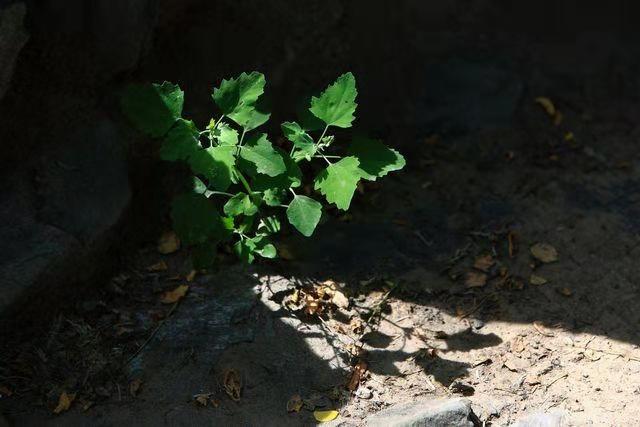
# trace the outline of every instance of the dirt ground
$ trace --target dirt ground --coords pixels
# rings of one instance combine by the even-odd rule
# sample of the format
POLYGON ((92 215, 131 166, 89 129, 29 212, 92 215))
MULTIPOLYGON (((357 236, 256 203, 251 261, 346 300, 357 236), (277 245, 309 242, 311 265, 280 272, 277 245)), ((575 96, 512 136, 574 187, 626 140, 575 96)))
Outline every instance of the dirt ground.
POLYGON ((531 98, 524 101, 517 126, 504 130, 472 132, 462 136, 423 135, 408 156, 408 169, 378 185, 361 186, 353 212, 342 216, 332 211, 312 241, 288 234, 278 246, 283 259, 246 268, 221 252, 219 270, 186 279, 190 272, 186 250, 162 256, 151 246, 127 260, 128 267, 92 299, 72 302, 46 332, 26 343, 7 343, 2 355, 0 412, 14 425, 115 425, 135 419, 142 425, 217 423, 228 425, 312 425, 314 409, 336 409, 341 414, 334 423, 359 426, 366 416, 388 406, 426 396, 467 395, 478 417, 487 425, 506 426, 529 412, 566 411, 571 425, 626 426, 640 418, 640 323, 639 208, 640 169, 634 141, 639 133, 629 110, 592 110, 566 98, 555 103, 564 116, 550 115, 531 98), (185 296, 166 294, 180 285, 189 285, 185 296))

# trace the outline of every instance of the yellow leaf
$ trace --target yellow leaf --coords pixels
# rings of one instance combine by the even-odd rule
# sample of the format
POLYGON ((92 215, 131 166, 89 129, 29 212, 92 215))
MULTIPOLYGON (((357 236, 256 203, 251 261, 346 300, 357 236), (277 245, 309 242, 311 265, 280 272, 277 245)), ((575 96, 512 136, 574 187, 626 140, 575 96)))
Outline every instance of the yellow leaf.
POLYGON ((328 422, 336 419, 339 415, 338 411, 334 410, 317 410, 315 411, 314 412, 314 418, 319 422, 328 422))
POLYGON ((171 231, 167 231, 161 235, 158 241, 157 248, 158 252, 162 254, 169 254, 177 251, 180 247, 180 241, 175 232, 171 231))
POLYGON ((533 257, 544 263, 549 263, 558 261, 558 253, 556 249, 552 245, 545 243, 537 243, 531 247, 530 251, 533 257))
POLYGON ((62 412, 67 411, 71 406, 75 398, 75 394, 67 394, 66 392, 62 392, 59 398, 58 404, 57 407, 53 410, 54 414, 58 414, 62 412))
POLYGON ((186 294, 189 288, 189 285, 180 285, 171 291, 165 292, 162 297, 161 300, 162 303, 169 304, 175 303, 182 299, 186 294))
POLYGON ((288 412, 298 412, 301 410, 303 406, 303 402, 301 396, 298 394, 296 394, 291 397, 287 403, 286 407, 288 412))
POLYGON ((556 114, 556 109, 553 103, 549 98, 545 97, 537 97, 536 99, 535 97, 535 102, 542 106, 543 108, 549 116, 554 117, 556 114))
POLYGON ((533 274, 531 274, 529 282, 533 285, 543 285, 547 283, 549 281, 543 277, 533 274))
POLYGON ((189 274, 186 276, 186 280, 189 282, 191 282, 195 279, 197 272, 196 270, 191 270, 189 274))
POLYGON ((148 267, 147 268, 148 271, 153 272, 165 271, 169 269, 166 263, 162 260, 148 267))

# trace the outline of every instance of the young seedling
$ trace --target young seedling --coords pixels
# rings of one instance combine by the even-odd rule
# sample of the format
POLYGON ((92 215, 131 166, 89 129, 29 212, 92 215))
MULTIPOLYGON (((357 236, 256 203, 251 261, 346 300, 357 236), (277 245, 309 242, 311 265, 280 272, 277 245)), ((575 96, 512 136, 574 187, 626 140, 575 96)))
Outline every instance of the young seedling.
POLYGON ((316 126, 287 122, 281 124, 282 132, 291 145, 288 152, 273 146, 267 135, 256 130, 271 118, 261 103, 266 78, 261 73, 253 72, 223 81, 211 96, 220 111, 219 118, 211 120, 204 130, 199 130, 193 122, 182 117, 184 93, 178 86, 171 83, 136 85, 127 87, 121 97, 121 109, 137 129, 151 137, 162 139, 159 155, 162 160, 187 162, 193 174, 193 184, 188 192, 178 195, 173 201, 171 215, 174 229, 184 244, 191 245, 195 267, 208 267, 213 262, 217 245, 232 240, 235 253, 243 260, 250 263, 257 256, 273 259, 278 254, 270 239, 282 229, 280 220, 283 209, 289 223, 304 236, 312 235, 322 216, 322 203, 302 193, 303 177, 299 164, 315 161, 326 163, 326 167, 318 173, 313 182, 313 188, 339 209, 348 210, 360 179, 373 181, 405 166, 405 160, 401 154, 376 140, 361 138, 353 139, 344 156, 327 153, 336 139, 329 133, 332 128, 350 128, 355 118, 357 90, 354 77, 350 72, 341 76, 317 97, 312 97, 309 111, 314 121, 321 124, 315 139, 310 133, 316 126))

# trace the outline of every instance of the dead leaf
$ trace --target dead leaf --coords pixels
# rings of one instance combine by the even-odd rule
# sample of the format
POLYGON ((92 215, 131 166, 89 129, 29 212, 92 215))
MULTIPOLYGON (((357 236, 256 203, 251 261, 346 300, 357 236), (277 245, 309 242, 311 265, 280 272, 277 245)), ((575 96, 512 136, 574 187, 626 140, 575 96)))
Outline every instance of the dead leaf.
POLYGON ((347 384, 347 389, 353 392, 357 389, 360 383, 364 377, 366 373, 368 366, 366 362, 361 360, 354 367, 350 378, 347 384))
POLYGON ((465 285, 470 288, 477 287, 482 287, 486 285, 487 279, 487 275, 483 273, 475 272, 468 272, 466 275, 465 285))
POLYGON ((197 273, 197 271, 195 270, 191 270, 189 274, 186 277, 187 282, 193 282, 197 273))
POLYGON ((556 109, 554 104, 549 98, 545 97, 537 97, 536 99, 535 97, 535 102, 542 106, 542 107, 545 111, 550 117, 554 117, 556 114, 556 109))
POLYGON ((136 397, 138 393, 140 390, 142 383, 141 379, 135 379, 129 383, 129 392, 132 397, 136 397))
POLYGON ((223 383, 224 389, 226 393, 231 399, 235 401, 239 401, 241 396, 242 384, 240 373, 234 369, 226 369, 223 373, 223 383))
POLYGON ((148 267, 147 270, 150 272, 155 272, 164 271, 168 270, 168 265, 162 260, 148 267))
POLYGON ((157 247, 157 251, 162 254, 170 254, 179 250, 180 246, 180 240, 177 236, 174 231, 167 231, 162 234, 158 241, 157 247))
POLYGON ((63 391, 59 397, 58 403, 56 407, 53 411, 54 414, 59 414, 65 411, 69 410, 75 398, 75 394, 69 394, 63 391))
POLYGON ((209 402, 209 399, 211 395, 211 393, 204 393, 202 394, 197 394, 193 396, 194 400, 199 404, 202 406, 206 407, 209 402))
POLYGON ((189 285, 181 285, 170 291, 164 293, 160 301, 165 304, 170 304, 175 303, 181 300, 186 294, 189 289, 189 285))
POLYGON ((575 138, 575 136, 573 132, 566 132, 564 136, 564 140, 568 142, 571 141, 573 141, 575 138))
POLYGON ((548 280, 543 277, 538 275, 532 274, 529 280, 530 284, 535 285, 543 285, 549 282, 548 281, 548 280))
POLYGON ((338 411, 334 410, 317 410, 315 411, 314 412, 314 418, 319 422, 328 422, 336 419, 339 415, 338 411))
POLYGON ((303 401, 300 395, 298 394, 294 394, 288 401, 286 405, 287 412, 298 412, 302 409, 303 405, 303 401))
POLYGON ((558 110, 556 110, 556 112, 554 116, 553 117, 553 122, 555 126, 560 126, 560 125, 562 122, 564 117, 562 113, 558 110))
POLYGON ((482 255, 477 257, 475 260, 474 264, 474 268, 484 272, 488 272, 495 263, 495 262, 492 256, 488 254, 484 255, 482 255))
POLYGON ((549 263, 554 262, 558 260, 558 253, 556 249, 552 245, 545 243, 537 243, 531 247, 530 250, 533 257, 544 263, 549 263))
POLYGON ((543 336, 552 337, 555 335, 551 332, 547 331, 545 327, 541 322, 537 321, 536 321, 534 322, 533 323, 534 329, 543 336))
POLYGON ((573 296, 572 295, 573 293, 571 289, 566 287, 562 287, 564 288, 559 289, 559 293, 564 296, 567 297, 573 296))
POLYGON ((514 257, 517 250, 516 234, 512 231, 509 231, 508 236, 507 234, 508 244, 508 250, 509 258, 513 258, 514 257))
POLYGON ((511 351, 516 353, 520 353, 524 351, 526 347, 523 337, 519 336, 517 336, 511 343, 510 347, 511 351))
POLYGON ((0 385, 0 397, 9 397, 13 394, 12 390, 7 387, 3 385, 0 385))

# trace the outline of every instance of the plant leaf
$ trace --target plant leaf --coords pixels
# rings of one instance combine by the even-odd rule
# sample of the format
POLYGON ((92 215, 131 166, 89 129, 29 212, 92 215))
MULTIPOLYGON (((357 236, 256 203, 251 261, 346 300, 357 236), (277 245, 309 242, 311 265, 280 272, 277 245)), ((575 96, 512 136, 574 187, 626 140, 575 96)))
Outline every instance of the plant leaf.
POLYGON ((245 239, 239 241, 235 243, 233 249, 237 256, 242 260, 247 263, 251 264, 254 260, 255 256, 254 255, 254 251, 256 246, 254 242, 250 239, 245 238, 245 239))
POLYGON ((241 158, 255 165, 257 172, 273 177, 281 174, 286 171, 286 166, 282 155, 274 149, 266 134, 261 134, 257 135, 253 135, 241 149, 240 154, 241 158))
POLYGON ((222 81, 220 87, 214 89, 213 98, 215 102, 225 115, 241 126, 248 132, 266 122, 269 118, 270 114, 264 111, 258 102, 264 91, 264 87, 266 82, 263 74, 254 71, 251 74, 243 73, 237 77, 222 81))
POLYGON ((310 160, 317 150, 313 140, 301 127, 297 122, 284 122, 281 126, 283 132, 286 138, 294 144, 295 149, 292 157, 296 162, 303 159, 310 160))
POLYGON ((235 164, 235 147, 231 146, 217 146, 199 150, 189 158, 189 163, 193 172, 204 176, 208 181, 211 187, 218 191, 226 191, 231 184, 237 182, 235 164))
POLYGON ((235 129, 231 128, 228 124, 224 123, 219 123, 214 132, 214 138, 220 146, 237 146, 239 138, 238 133, 235 129))
POLYGON ((185 193, 176 197, 173 201, 171 215, 173 221, 174 229, 182 241, 188 244, 193 244, 202 243, 210 239, 223 240, 230 236, 229 223, 227 219, 220 216, 214 206, 204 195, 193 193, 185 193))
POLYGON ((367 180, 374 181, 379 177, 385 176, 390 172, 402 169, 407 164, 404 158, 399 152, 388 147, 377 140, 364 138, 359 138, 354 140, 348 150, 349 154, 356 157, 359 162, 359 167, 362 177, 367 180))
POLYGON ((349 206, 358 182, 361 176, 361 172, 359 168, 359 160, 355 157, 349 156, 343 158, 338 162, 331 164, 316 177, 314 187, 315 189, 320 191, 326 198, 328 202, 333 203, 340 209, 347 210, 349 206))
POLYGON ((258 210, 258 205, 255 201, 255 194, 253 199, 247 193, 239 192, 228 200, 225 204, 223 209, 226 215, 233 216, 243 215, 250 216, 254 215, 258 210))
POLYGON ((171 161, 186 160, 200 148, 198 137, 199 133, 194 123, 183 119, 179 119, 165 137, 161 146, 159 154, 161 159, 167 161, 171 161))
POLYGON ((357 105, 355 101, 357 94, 354 75, 350 72, 342 75, 331 85, 326 88, 319 97, 312 97, 310 111, 329 126, 336 126, 342 128, 346 128, 351 127, 354 119, 354 113, 357 105))
POLYGON ((120 99, 121 109, 131 122, 141 131, 155 138, 164 136, 171 128, 182 113, 184 98, 184 93, 178 86, 168 82, 160 84, 130 85, 125 88, 120 99))
POLYGON ((277 233, 281 230, 281 225, 280 221, 277 216, 272 215, 262 218, 257 228, 258 234, 263 235, 268 235, 277 233))
POLYGON ((305 236, 308 237, 312 235, 322 215, 322 205, 318 202, 308 197, 300 195, 296 195, 289 205, 286 212, 289 222, 301 233, 305 236))

